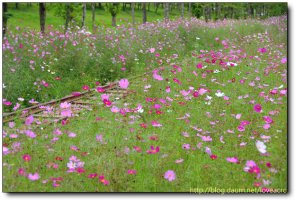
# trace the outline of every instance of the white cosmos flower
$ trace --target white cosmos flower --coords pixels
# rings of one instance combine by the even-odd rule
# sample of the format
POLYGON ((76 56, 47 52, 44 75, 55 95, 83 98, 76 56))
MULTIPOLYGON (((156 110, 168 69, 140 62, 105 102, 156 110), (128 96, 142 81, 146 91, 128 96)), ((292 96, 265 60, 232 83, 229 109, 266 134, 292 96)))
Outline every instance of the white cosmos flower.
POLYGON ((218 97, 223 97, 225 94, 221 92, 218 92, 214 94, 218 97))
POLYGON ((256 142, 256 146, 259 152, 264 154, 264 153, 268 152, 266 150, 266 144, 265 146, 264 142, 257 140, 256 142))
POLYGON ((139 113, 143 113, 145 111, 143 110, 145 109, 141 108, 136 111, 139 113))
POLYGON ((221 72, 217 69, 213 71, 213 73, 217 73, 221 72))
POLYGON ((207 98, 209 100, 213 99, 212 98, 212 97, 207 95, 206 99, 207 98))

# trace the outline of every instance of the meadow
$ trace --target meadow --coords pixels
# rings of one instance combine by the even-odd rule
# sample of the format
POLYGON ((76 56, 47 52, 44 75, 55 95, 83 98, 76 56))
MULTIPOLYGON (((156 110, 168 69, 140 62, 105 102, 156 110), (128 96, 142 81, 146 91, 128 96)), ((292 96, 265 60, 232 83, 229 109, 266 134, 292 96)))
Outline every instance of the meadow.
POLYGON ((260 20, 252 19, 209 22, 194 18, 177 19, 169 21, 150 22, 135 27, 127 23, 115 28, 99 27, 95 34, 75 26, 67 33, 49 27, 46 35, 19 27, 9 31, 3 41, 3 112, 18 111, 23 108, 80 91, 97 88, 93 106, 76 117, 71 114, 74 109, 71 104, 63 103, 59 105, 65 112, 60 113, 45 106, 44 113, 52 113, 69 116, 67 123, 58 123, 48 126, 43 118, 29 116, 24 121, 19 118, 3 125, 3 192, 209 192, 247 191, 251 189, 261 193, 273 192, 287 193, 287 147, 287 17, 281 16, 260 20), (125 99, 116 101, 112 95, 99 90, 100 86, 112 81, 120 81, 119 88, 136 91, 125 99), (129 82, 127 78, 142 74, 147 71, 153 72, 136 81, 129 82), (215 187, 218 191, 207 191, 215 187))

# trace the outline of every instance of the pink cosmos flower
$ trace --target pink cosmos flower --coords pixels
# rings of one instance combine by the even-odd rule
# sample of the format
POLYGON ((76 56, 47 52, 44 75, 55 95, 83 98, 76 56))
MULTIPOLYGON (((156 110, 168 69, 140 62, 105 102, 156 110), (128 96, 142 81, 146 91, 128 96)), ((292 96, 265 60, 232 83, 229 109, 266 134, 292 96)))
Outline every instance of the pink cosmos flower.
POLYGON ((254 104, 254 110, 259 113, 263 112, 262 111, 262 106, 260 104, 256 104, 255 106, 254 104))
POLYGON ((3 104, 7 106, 11 106, 12 104, 12 102, 6 101, 4 101, 3 104))
POLYGON ((135 170, 128 170, 127 173, 130 174, 134 175, 138 172, 135 170))
POLYGON ((145 151, 149 154, 155 154, 159 152, 160 148, 158 145, 155 149, 154 146, 151 146, 149 150, 145 151))
POLYGON ((201 95, 202 95, 206 93, 207 91, 208 93, 208 90, 204 88, 200 88, 198 92, 200 96, 201 95))
POLYGON ((34 118, 31 114, 30 116, 26 118, 25 123, 27 125, 31 125, 33 123, 34 119, 34 118))
POLYGON ((285 57, 281 59, 281 63, 284 64, 287 62, 287 58, 285 57))
POLYGON ((99 176, 99 181, 105 185, 109 185, 109 181, 105 179, 106 178, 102 175, 103 176, 99 176))
POLYGON ((9 148, 8 148, 4 146, 3 147, 3 151, 2 151, 4 155, 6 155, 10 153, 10 152, 9 148))
POLYGON ((167 86, 166 88, 166 92, 169 93, 170 93, 171 89, 170 86, 167 86))
POLYGON ((151 48, 149 49, 150 53, 154 53, 155 52, 155 48, 151 48))
POLYGON ((75 136, 76 138, 76 134, 72 132, 70 132, 69 134, 68 132, 68 137, 74 138, 75 136))
POLYGON ((156 121, 152 121, 151 123, 153 127, 161 127, 163 125, 161 124, 156 121))
POLYGON ((156 109, 160 109, 161 107, 161 105, 159 104, 154 104, 154 108, 156 109))
POLYGON ((26 176, 25 169, 23 168, 19 168, 18 170, 18 174, 21 176, 26 176))
POLYGON ((199 69, 202 69, 203 67, 202 63, 200 63, 202 62, 198 63, 196 67, 199 69))
POLYGON ((90 88, 88 85, 84 85, 82 88, 82 89, 87 91, 91 89, 90 88))
POLYGON ((106 99, 104 99, 103 102, 107 107, 109 107, 113 104, 112 103, 110 100, 106 99))
POLYGON ((118 107, 114 106, 111 108, 111 112, 116 113, 120 112, 120 109, 118 107))
POLYGON ((182 147, 182 149, 189 150, 190 148, 190 144, 183 144, 182 147))
POLYGON ((140 147, 136 146, 133 147, 135 151, 140 152, 142 151, 140 147))
POLYGON ((261 53, 264 53, 268 50, 265 48, 260 48, 257 50, 261 53))
POLYGON ((199 94, 196 90, 193 94, 193 95, 196 99, 199 95, 199 94))
POLYGON ((238 163, 239 161, 237 157, 229 157, 225 159, 228 160, 226 161, 233 163, 238 163))
POLYGON ((211 157, 210 158, 213 160, 217 159, 217 155, 213 154, 209 156, 211 157))
POLYGON ((12 128, 15 126, 15 122, 9 122, 9 127, 12 128))
POLYGON ((28 137, 33 138, 37 137, 36 136, 36 135, 33 131, 29 130, 26 130, 25 133, 28 137))
POLYGON ((154 73, 153 74, 153 78, 159 81, 162 81, 163 79, 163 77, 158 74, 156 73, 158 72, 154 73))
POLYGON ((267 123, 263 125, 263 128, 266 130, 270 128, 271 126, 271 125, 267 123))
POLYGON ((18 104, 17 102, 16 104, 13 108, 14 111, 16 111, 20 106, 19 102, 18 104))
POLYGON ((264 121, 269 124, 273 123, 273 121, 271 117, 269 116, 263 116, 264 121))
POLYGON ((101 87, 97 87, 96 91, 97 89, 97 92, 102 93, 106 90, 105 89, 101 87))
POLYGON ((245 131, 245 127, 241 125, 240 126, 239 125, 237 129, 239 129, 237 130, 241 132, 245 131))
POLYGON ((246 172, 250 172, 248 171, 255 166, 256 166, 256 164, 253 160, 249 160, 246 162, 246 166, 244 167, 244 171, 246 172))
POLYGON ((28 179, 33 180, 31 181, 35 181, 39 179, 40 179, 40 177, 38 173, 34 173, 34 174, 29 173, 28 175, 28 179))
POLYGON ((129 85, 129 81, 126 79, 122 79, 117 83, 119 83, 119 87, 121 87, 123 89, 127 89, 129 85))
POLYGON ((91 178, 92 179, 97 177, 99 175, 96 173, 91 173, 93 174, 89 174, 88 177, 89 178, 91 178))
POLYGON ((210 148, 209 147, 205 147, 205 151, 208 155, 212 155, 212 152, 210 148))
POLYGON ((212 141, 212 138, 209 136, 202 136, 201 138, 203 141, 208 142, 212 141))
POLYGON ((28 154, 24 154, 23 157, 22 157, 25 162, 29 162, 31 160, 31 156, 28 154))
POLYGON ((97 135, 96 136, 96 141, 101 142, 102 144, 103 140, 103 135, 101 134, 97 135))
POLYGON ((69 109, 65 109, 67 110, 62 110, 61 112, 61 116, 67 117, 71 117, 72 115, 72 111, 69 109))
POLYGON ((168 180, 170 182, 176 179, 176 176, 174 171, 173 170, 169 170, 165 172, 164 178, 168 180))
POLYGON ((67 109, 71 107, 71 103, 64 102, 60 104, 60 108, 63 109, 67 109))

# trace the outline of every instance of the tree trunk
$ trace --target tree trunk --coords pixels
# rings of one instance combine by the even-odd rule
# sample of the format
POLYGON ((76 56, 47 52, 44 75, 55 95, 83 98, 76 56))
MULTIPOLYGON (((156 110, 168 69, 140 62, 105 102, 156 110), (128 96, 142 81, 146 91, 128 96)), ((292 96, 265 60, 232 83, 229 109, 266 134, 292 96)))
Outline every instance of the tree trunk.
POLYGON ((155 4, 155 13, 157 13, 159 5, 159 3, 155 3, 154 6, 155 4))
POLYGON ((183 19, 184 15, 184 3, 181 3, 181 16, 183 19))
POLYGON ((143 24, 147 22, 147 18, 146 7, 146 3, 142 3, 143 19, 143 24))
POLYGON ((19 7, 19 3, 15 3, 15 8, 18 9, 19 7))
POLYGON ((150 11, 150 7, 151 3, 148 3, 148 11, 150 11))
POLYGON ((7 22, 8 20, 6 15, 8 10, 7 7, 7 3, 3 3, 2 11, 3 15, 3 19, 2 17, 3 21, 3 24, 2 37, 4 37, 6 32, 7 26, 7 22))
POLYGON ((112 26, 115 27, 116 27, 116 15, 112 15, 112 26))
POLYGON ((164 3, 165 8, 164 9, 164 14, 165 20, 169 20, 169 3, 164 3))
POLYGON ((71 19, 71 11, 70 4, 68 3, 66 3, 66 15, 65 30, 65 34, 67 32, 69 23, 71 19))
POLYGON ((95 30, 95 3, 91 3, 92 9, 92 32, 96 31, 95 30))
POLYGON ((189 15, 191 18, 191 2, 189 2, 189 8, 188 13, 189 11, 189 15))
POLYGON ((81 27, 83 28, 85 25, 86 11, 86 3, 83 3, 83 5, 82 10, 83 8, 82 15, 82 22, 81 27))
POLYGON ((131 3, 132 11, 132 21, 133 27, 135 24, 135 20, 134 11, 135 3, 133 2, 131 3))
POLYGON ((39 3, 39 8, 40 24, 40 29, 42 34, 46 33, 45 32, 45 26, 46 14, 46 10, 45 3, 39 3))

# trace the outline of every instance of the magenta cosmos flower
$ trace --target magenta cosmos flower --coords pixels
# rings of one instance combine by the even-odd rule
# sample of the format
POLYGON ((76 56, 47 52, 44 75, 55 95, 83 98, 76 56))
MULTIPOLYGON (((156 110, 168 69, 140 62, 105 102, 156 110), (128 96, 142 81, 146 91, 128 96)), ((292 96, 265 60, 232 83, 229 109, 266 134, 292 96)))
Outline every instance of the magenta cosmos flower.
POLYGON ((262 111, 262 106, 260 104, 256 104, 255 106, 254 104, 254 110, 259 113, 263 112, 262 111))
POLYGON ((151 146, 149 150, 145 151, 149 154, 155 154, 159 152, 160 148, 158 145, 155 149, 154 146, 151 146))
POLYGON ((119 87, 123 89, 127 89, 129 85, 129 81, 126 79, 121 79, 119 82, 119 87))
POLYGON ((29 162, 31 160, 31 156, 28 154, 24 154, 22 158, 23 158, 24 161, 29 162))
POLYGON ((170 182, 176 179, 176 176, 174 171, 173 170, 169 170, 165 172, 164 178, 168 180, 170 182))

